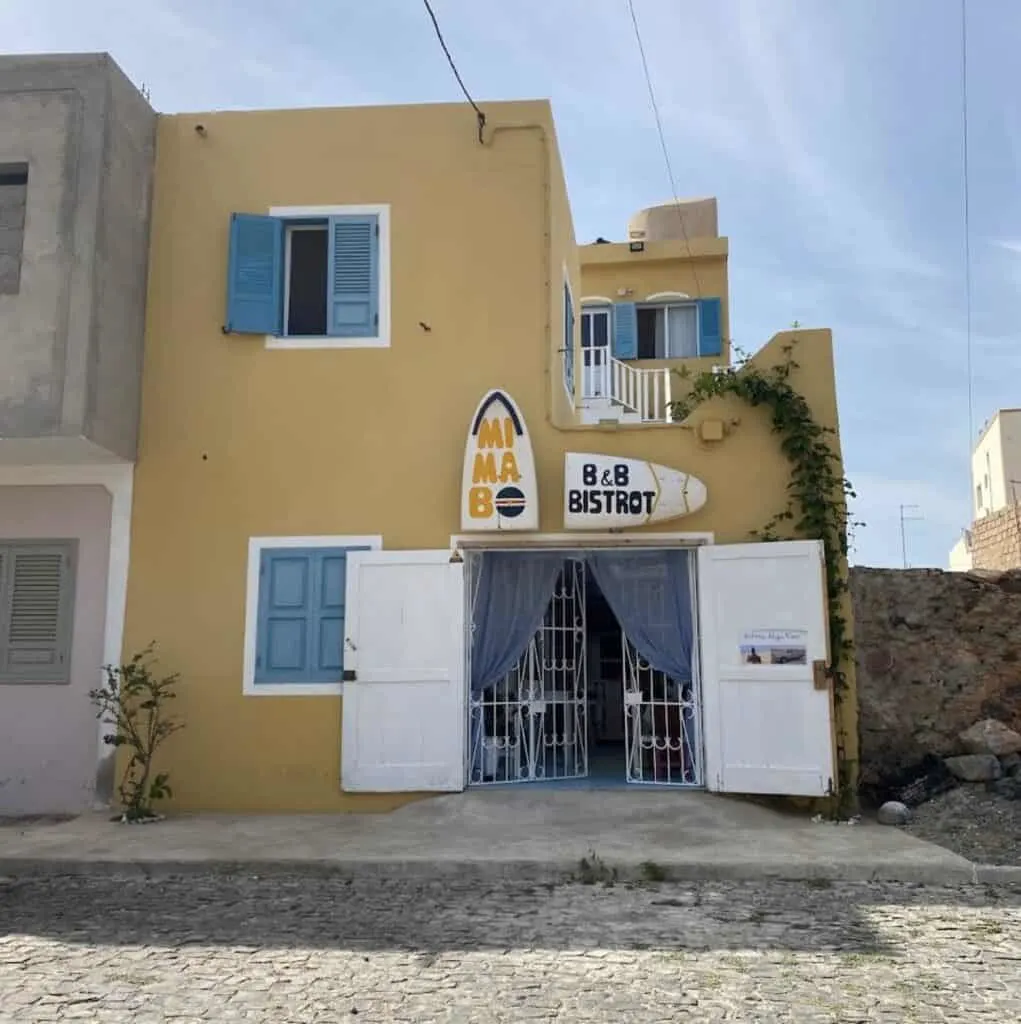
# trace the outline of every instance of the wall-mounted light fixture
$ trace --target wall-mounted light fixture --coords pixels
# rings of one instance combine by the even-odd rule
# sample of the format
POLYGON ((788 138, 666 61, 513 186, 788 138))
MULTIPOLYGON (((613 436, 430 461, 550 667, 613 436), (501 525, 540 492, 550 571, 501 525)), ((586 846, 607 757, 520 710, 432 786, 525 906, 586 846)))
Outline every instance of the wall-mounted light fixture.
POLYGON ((645 247, 644 241, 631 241, 629 244, 629 248, 630 252, 643 252, 645 247))

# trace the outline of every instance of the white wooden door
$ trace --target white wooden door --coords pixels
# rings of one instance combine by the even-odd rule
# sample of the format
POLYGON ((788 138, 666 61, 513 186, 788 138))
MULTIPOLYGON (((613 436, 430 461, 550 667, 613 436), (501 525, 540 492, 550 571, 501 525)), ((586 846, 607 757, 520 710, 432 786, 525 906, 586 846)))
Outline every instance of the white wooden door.
POLYGON ((342 718, 341 783, 344 791, 371 792, 461 791, 465 783, 464 595, 462 563, 451 564, 449 551, 366 551, 347 554, 346 614, 342 718))
POLYGON ((755 794, 822 796, 832 791, 835 779, 831 691, 813 684, 813 662, 826 660, 828 621, 822 544, 816 540, 707 546, 698 549, 699 626, 702 667, 706 785, 710 790, 755 794))

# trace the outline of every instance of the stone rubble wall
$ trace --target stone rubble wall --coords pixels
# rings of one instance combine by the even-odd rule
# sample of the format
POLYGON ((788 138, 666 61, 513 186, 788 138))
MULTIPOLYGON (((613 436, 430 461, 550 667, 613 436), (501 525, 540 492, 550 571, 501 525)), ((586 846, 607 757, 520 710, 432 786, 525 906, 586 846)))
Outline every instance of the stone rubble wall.
POLYGON ((854 608, 858 694, 860 706, 861 780, 863 792, 911 771, 927 756, 945 757, 965 753, 959 735, 984 719, 993 718, 1021 732, 1021 572, 995 573, 984 572, 956 573, 934 570, 904 570, 855 567, 851 570, 851 590, 854 608))

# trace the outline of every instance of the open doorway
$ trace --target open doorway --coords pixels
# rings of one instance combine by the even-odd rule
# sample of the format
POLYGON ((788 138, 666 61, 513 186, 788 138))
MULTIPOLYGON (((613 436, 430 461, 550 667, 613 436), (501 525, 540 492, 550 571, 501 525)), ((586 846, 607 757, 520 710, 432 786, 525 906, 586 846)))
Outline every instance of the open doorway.
POLYGON ((666 549, 635 551, 492 551, 471 553, 467 565, 469 641, 469 783, 474 785, 540 782, 603 787, 630 784, 697 786, 702 784, 700 730, 693 597, 694 572, 687 551, 666 549))
MULTIPOLYGON (((702 784, 699 708, 695 659, 691 658, 692 670, 680 679, 653 665, 627 633, 599 584, 599 577, 590 564, 586 566, 586 606, 589 731, 589 777, 600 786, 617 783, 698 786, 702 784)), ((643 623, 647 631, 653 624, 658 602, 654 598, 643 611, 643 623)), ((645 596, 652 597, 658 583, 650 578, 645 596)))
POLYGON ((626 779, 624 680, 624 638, 620 624, 593 576, 590 568, 586 566, 586 648, 588 676, 589 752, 590 779, 605 784, 622 784, 626 779))

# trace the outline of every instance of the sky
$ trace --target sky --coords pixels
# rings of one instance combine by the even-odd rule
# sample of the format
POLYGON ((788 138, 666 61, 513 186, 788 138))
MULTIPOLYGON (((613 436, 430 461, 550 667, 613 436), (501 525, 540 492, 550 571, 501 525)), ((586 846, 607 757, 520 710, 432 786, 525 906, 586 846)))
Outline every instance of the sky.
MULTIPOLYGON (((1017 186, 1021 144, 1021 5, 1014 0, 967 0, 968 186, 970 229, 966 237, 961 0, 634 0, 680 197, 716 195, 722 232, 730 238, 731 333, 737 346, 752 352, 793 322, 834 330, 842 440, 847 474, 856 490, 853 560, 860 565, 903 565, 901 505, 908 565, 942 567, 970 514, 969 452, 983 423, 998 408, 1020 405, 1021 353, 1021 190, 1017 186), (970 361, 966 272, 971 267, 970 361)), ((445 101, 462 98, 421 0, 244 0, 206 0, 0 0, 0 52, 108 51, 161 111, 445 101)), ((433 6, 463 78, 477 100, 548 97, 553 104, 579 242, 624 238, 628 218, 638 209, 671 199, 671 192, 626 0, 433 0, 433 6)))

